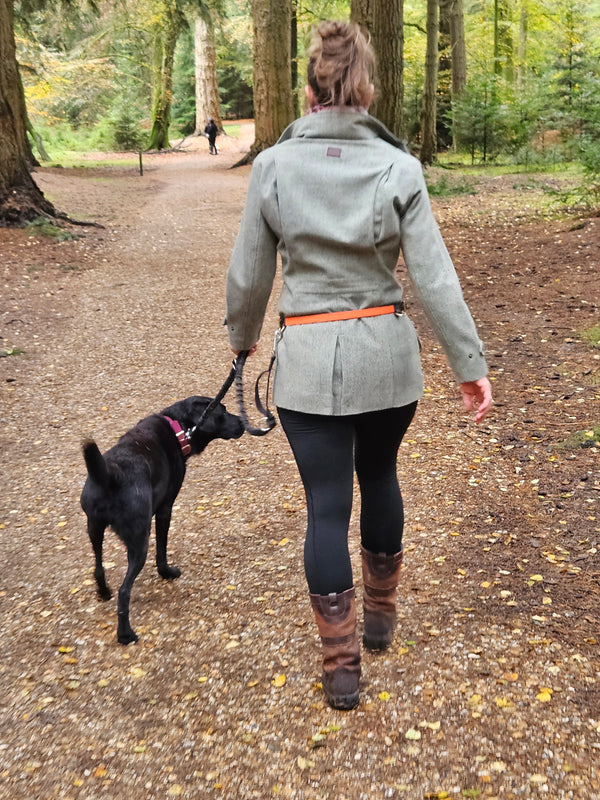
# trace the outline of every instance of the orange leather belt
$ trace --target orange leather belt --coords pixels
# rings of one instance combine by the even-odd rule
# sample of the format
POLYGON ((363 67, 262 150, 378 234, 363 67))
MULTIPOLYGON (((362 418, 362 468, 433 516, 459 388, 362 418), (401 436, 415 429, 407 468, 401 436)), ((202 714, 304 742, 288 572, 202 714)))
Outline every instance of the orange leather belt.
POLYGON ((283 323, 287 326, 332 321, 336 321, 367 317, 371 317, 395 313, 402 314, 404 310, 404 303, 402 302, 396 304, 376 307, 335 312, 329 312, 300 316, 286 317, 283 323))

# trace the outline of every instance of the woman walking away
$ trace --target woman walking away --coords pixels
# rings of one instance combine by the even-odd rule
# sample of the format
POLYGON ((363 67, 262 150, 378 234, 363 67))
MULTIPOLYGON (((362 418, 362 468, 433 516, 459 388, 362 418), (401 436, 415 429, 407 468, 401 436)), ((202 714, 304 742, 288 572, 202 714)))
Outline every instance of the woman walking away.
POLYGON ((402 302, 402 290, 395 277, 400 248, 421 303, 459 381, 466 408, 476 410, 475 422, 482 420, 493 402, 483 349, 431 209, 420 164, 390 132, 366 111, 373 96, 374 54, 357 25, 343 22, 325 22, 318 27, 310 53, 306 94, 311 113, 289 125, 276 145, 258 155, 253 165, 245 210, 231 259, 227 281, 227 325, 233 351, 255 350, 276 271, 277 252, 281 254, 283 277, 280 310, 285 323, 276 348, 274 399, 306 492, 308 523, 304 550, 305 572, 323 651, 323 687, 330 706, 348 710, 359 703, 360 654, 354 584, 348 546, 348 534, 355 470, 361 494, 360 526, 363 582, 364 647, 379 651, 390 645, 396 622, 396 593, 402 561, 403 503, 396 472, 397 452, 423 391, 418 338, 402 302))
POLYGON ((216 124, 212 118, 209 118, 204 130, 205 135, 208 139, 209 145, 209 153, 217 155, 216 139, 218 132, 218 128, 216 124))

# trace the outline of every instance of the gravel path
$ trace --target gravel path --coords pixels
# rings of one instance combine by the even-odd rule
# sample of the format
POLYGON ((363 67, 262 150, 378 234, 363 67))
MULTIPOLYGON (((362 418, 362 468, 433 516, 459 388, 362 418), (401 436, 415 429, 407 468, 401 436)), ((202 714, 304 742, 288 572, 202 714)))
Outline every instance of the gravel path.
MULTIPOLYGON (((591 220, 580 234, 569 230, 570 222, 513 219, 510 183, 486 186, 477 197, 435 206, 489 348, 499 406, 489 423, 476 429, 462 413, 443 358, 414 308, 424 341, 428 390, 399 462, 407 508, 406 557, 398 638, 385 655, 364 654, 362 704, 350 714, 328 709, 319 685, 319 653, 302 571, 304 499, 281 429, 264 438, 214 443, 191 464, 173 515, 170 555, 183 574, 172 584, 158 578, 151 555, 132 592, 132 619, 140 643, 123 648, 116 641, 116 602, 96 602, 91 553, 78 500, 85 476, 79 442, 91 435, 105 450, 137 420, 188 394, 214 394, 228 373, 230 355, 222 323, 225 270, 244 201, 249 169, 229 170, 243 145, 225 140, 220 157, 210 158, 203 143, 185 152, 146 157, 143 178, 132 167, 39 171, 39 185, 60 209, 105 225, 77 240, 51 244, 20 231, 0 232, 3 256, 2 347, 24 353, 0 359, 1 426, 0 605, 3 652, 0 664, 0 799, 5 800, 143 800, 174 797, 336 800, 399 798, 583 798, 600 797, 600 667, 598 655, 598 447, 564 451, 555 447, 568 434, 598 419, 597 357, 576 334, 597 319, 598 221, 591 220)), ((104 553, 109 581, 116 590, 124 573, 124 550, 109 532, 104 553)), ((276 316, 272 309, 255 369, 265 365, 276 316)), ((352 557, 358 568, 357 513, 352 522, 352 557)))

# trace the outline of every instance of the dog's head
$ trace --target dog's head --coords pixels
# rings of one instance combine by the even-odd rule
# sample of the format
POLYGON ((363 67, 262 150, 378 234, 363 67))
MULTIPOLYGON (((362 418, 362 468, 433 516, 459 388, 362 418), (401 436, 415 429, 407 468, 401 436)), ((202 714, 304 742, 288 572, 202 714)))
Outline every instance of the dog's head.
MULTIPOLYGON (((209 414, 204 422, 194 433, 191 440, 192 453, 199 453, 211 441, 216 438, 227 439, 236 439, 242 436, 244 429, 241 419, 236 415, 229 413, 223 404, 219 403, 209 414)), ((201 396, 192 396, 180 401, 164 409, 159 413, 178 421, 184 429, 188 430, 199 424, 204 413, 212 398, 201 396)))

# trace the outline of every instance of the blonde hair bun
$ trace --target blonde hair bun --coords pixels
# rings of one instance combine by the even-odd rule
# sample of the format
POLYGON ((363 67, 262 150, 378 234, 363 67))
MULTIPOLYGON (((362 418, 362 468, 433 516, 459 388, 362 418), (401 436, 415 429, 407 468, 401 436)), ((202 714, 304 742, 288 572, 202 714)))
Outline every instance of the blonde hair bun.
POLYGON ((308 74, 308 82, 320 106, 340 106, 367 107, 371 99, 375 65, 375 60, 373 50, 358 25, 354 23, 341 21, 324 21, 314 31, 312 44, 309 51, 308 74))

